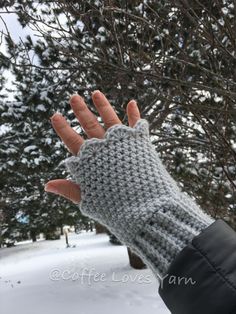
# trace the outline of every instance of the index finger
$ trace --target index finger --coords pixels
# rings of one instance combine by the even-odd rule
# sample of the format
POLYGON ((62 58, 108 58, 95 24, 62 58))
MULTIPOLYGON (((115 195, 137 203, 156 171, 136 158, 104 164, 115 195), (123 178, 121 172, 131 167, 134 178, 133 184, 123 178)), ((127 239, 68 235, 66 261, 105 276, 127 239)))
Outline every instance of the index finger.
POLYGON ((71 127, 66 120, 61 114, 57 113, 55 113, 51 118, 52 125, 57 134, 61 139, 70 151, 72 154, 76 155, 79 151, 80 148, 84 141, 84 139, 73 129, 71 127))

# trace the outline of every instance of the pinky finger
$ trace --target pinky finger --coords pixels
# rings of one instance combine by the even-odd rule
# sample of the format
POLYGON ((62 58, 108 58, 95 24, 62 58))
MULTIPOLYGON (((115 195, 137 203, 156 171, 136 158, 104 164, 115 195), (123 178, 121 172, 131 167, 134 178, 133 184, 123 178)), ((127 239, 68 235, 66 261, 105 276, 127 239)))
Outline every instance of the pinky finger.
POLYGON ((126 109, 128 117, 129 126, 132 127, 134 126, 136 122, 140 119, 141 115, 140 117, 140 112, 137 104, 135 100, 131 100, 128 104, 126 109))

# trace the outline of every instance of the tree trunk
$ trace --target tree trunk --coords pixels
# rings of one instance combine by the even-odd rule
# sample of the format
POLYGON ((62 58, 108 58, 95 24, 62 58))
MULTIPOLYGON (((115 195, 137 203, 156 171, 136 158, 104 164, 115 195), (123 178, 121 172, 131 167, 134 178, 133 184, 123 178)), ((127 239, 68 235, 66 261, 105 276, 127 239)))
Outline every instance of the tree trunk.
POLYGON ((96 234, 107 233, 107 231, 106 227, 105 227, 102 225, 96 222, 95 224, 96 234))
POLYGON ((35 231, 31 231, 30 234, 30 236, 33 242, 36 242, 37 240, 36 236, 36 232, 35 231))
POLYGON ((138 256, 129 249, 131 248, 127 248, 129 258, 130 266, 134 268, 135 269, 142 269, 146 268, 146 266, 140 257, 138 256))
POLYGON ((66 244, 68 248, 70 246, 69 243, 68 237, 68 233, 65 233, 66 244))

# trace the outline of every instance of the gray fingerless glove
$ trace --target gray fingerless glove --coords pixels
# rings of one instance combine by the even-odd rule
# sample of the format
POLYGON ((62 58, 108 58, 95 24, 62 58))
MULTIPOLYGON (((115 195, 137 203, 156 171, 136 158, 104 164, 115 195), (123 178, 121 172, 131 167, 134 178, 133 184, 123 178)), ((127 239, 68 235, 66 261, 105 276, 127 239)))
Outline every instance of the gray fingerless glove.
POLYGON ((202 211, 191 198, 181 191, 173 179, 166 170, 149 138, 148 121, 140 119, 133 128, 122 125, 116 125, 108 129, 103 139, 88 139, 82 146, 77 156, 68 158, 66 164, 73 178, 80 186, 83 200, 79 203, 81 212, 104 225, 121 241, 128 246, 135 252, 149 265, 156 275, 163 276, 166 272, 170 263, 183 248, 197 235, 214 221, 202 211))

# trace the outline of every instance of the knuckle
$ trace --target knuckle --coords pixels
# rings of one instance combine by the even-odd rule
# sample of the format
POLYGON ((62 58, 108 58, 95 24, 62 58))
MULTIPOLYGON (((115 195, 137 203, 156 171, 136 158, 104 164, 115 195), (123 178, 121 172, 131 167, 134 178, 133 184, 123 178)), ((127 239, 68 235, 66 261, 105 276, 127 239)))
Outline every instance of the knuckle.
POLYGON ((120 121, 117 121, 117 119, 109 119, 111 120, 106 120, 105 124, 106 126, 106 128, 110 128, 112 126, 116 124, 120 124, 120 121))
POLYGON ((86 122, 84 126, 84 128, 88 131, 95 130, 93 129, 97 128, 98 124, 98 121, 96 119, 92 119, 87 121, 86 122))
POLYGON ((70 145, 75 145, 80 144, 81 140, 80 142, 79 138, 76 137, 72 138, 74 137, 70 138, 70 145))

